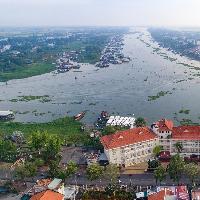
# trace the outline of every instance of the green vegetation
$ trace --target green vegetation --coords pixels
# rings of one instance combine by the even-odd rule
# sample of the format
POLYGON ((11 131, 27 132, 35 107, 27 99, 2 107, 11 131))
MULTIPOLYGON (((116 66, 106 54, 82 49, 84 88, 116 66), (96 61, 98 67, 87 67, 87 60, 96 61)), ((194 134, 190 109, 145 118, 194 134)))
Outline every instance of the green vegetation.
POLYGON ((16 177, 20 180, 24 180, 26 178, 30 177, 30 178, 35 176, 37 171, 37 167, 39 167, 35 164, 37 163, 31 162, 27 162, 23 165, 19 166, 15 169, 15 177, 16 177))
POLYGON ((179 154, 177 154, 173 156, 172 157, 168 166, 168 172, 171 179, 178 184, 179 184, 181 176, 183 172, 184 166, 184 162, 183 158, 181 158, 179 154))
POLYGON ((168 94, 173 94, 171 92, 167 91, 162 91, 158 92, 155 96, 148 96, 148 101, 153 101, 159 99, 159 98, 168 94))
POLYGON ((159 165, 160 167, 160 163, 159 160, 155 159, 153 160, 149 160, 148 163, 148 168, 150 171, 154 171, 159 165))
POLYGON ((198 165, 194 163, 187 163, 189 164, 185 164, 184 169, 184 171, 188 177, 194 187, 196 184, 196 182, 199 178, 200 173, 200 169, 198 165))
POLYGON ((119 167, 115 164, 111 164, 107 165, 105 170, 103 174, 105 179, 109 180, 112 185, 113 185, 117 182, 117 178, 118 178, 120 174, 119 167))
POLYGON ((103 167, 97 164, 92 164, 88 166, 86 171, 87 177, 89 180, 93 181, 98 179, 102 176, 103 172, 103 167))
POLYGON ((94 190, 90 191, 88 190, 84 191, 83 196, 82 194, 82 199, 85 200, 118 200, 126 200, 135 199, 136 197, 135 191, 128 191, 124 189, 121 189, 119 186, 115 185, 110 185, 105 188, 105 191, 100 191, 94 190))
POLYGON ((25 36, 21 30, 17 30, 18 34, 16 32, 12 32, 5 34, 2 38, 7 38, 9 34, 9 40, 1 40, 0 43, 1 51, 3 47, 10 47, 0 53, 0 81, 7 81, 13 79, 19 79, 42 74, 52 71, 56 69, 56 60, 61 56, 63 52, 70 54, 70 59, 77 62, 93 64, 100 60, 101 53, 109 39, 113 36, 117 34, 123 34, 128 30, 125 28, 82 28, 68 29, 64 28, 58 31, 54 30, 49 32, 45 32, 39 29, 36 32, 32 30, 27 30, 25 36), (66 34, 70 36, 66 37, 66 34))
POLYGON ((47 131, 49 135, 50 134, 55 134, 67 136, 73 136, 77 136, 77 138, 81 135, 83 135, 80 132, 82 124, 80 122, 74 121, 74 119, 70 117, 66 117, 51 121, 53 122, 41 123, 29 123, 9 122, 0 122, 0 129, 2 133, 6 134, 10 134, 17 130, 22 132, 26 135, 28 135, 34 132, 40 131, 38 132, 43 132, 47 131))
POLYGON ((155 146, 153 149, 153 153, 155 156, 156 158, 159 154, 163 149, 163 147, 159 145, 155 146))
MULTIPOLYGON (((174 155, 171 157, 170 162, 167 167, 167 170, 160 164, 158 160, 154 160, 154 163, 151 161, 148 162, 149 166, 156 166, 156 168, 154 171, 154 177, 156 181, 156 185, 159 180, 160 184, 163 180, 165 180, 167 174, 169 174, 170 178, 174 182, 178 185, 182 176, 182 175, 187 176, 187 177, 190 181, 193 187, 196 185, 196 181, 199 179, 200 173, 200 168, 198 165, 198 163, 192 162, 188 162, 190 163, 185 162, 182 157, 180 157, 179 153, 175 155, 174 155)), ((177 146, 179 146, 178 144, 177 142, 177 146)))
POLYGON ((198 123, 192 121, 191 119, 184 118, 179 121, 181 125, 198 125, 198 123))
POLYGON ((55 65, 54 65, 50 63, 34 63, 29 65, 28 65, 25 67, 19 67, 14 70, 4 72, 0 72, 0 81, 7 81, 13 79, 20 79, 29 77, 37 75, 39 75, 53 71, 55 69, 55 65))
POLYGON ((156 180, 156 185, 159 180, 160 184, 161 184, 162 181, 165 180, 166 176, 166 172, 164 168, 160 165, 161 166, 158 166, 154 172, 154 176, 156 180))
POLYGON ((179 154, 180 152, 181 154, 181 152, 183 149, 183 144, 180 142, 176 142, 174 145, 174 146, 179 154))
POLYGON ((186 109, 184 109, 186 110, 182 109, 178 112, 181 114, 189 114, 190 110, 186 109))
POLYGON ((78 169, 78 167, 74 161, 69 161, 69 162, 66 167, 65 169, 64 169, 60 167, 59 166, 59 160, 51 160, 49 164, 49 171, 48 173, 50 177, 55 178, 57 177, 60 178, 65 181, 66 178, 68 178, 76 173, 78 169))
POLYGON ((102 131, 102 135, 107 135, 112 134, 118 131, 121 131, 129 129, 130 128, 118 126, 105 126, 103 130, 102 131))
POLYGON ((35 96, 30 95, 28 96, 17 96, 20 98, 16 99, 12 99, 8 101, 12 102, 16 102, 20 101, 24 102, 22 101, 26 102, 36 100, 38 100, 43 103, 44 102, 48 102, 52 100, 49 98, 49 95, 35 96))
POLYGON ((142 127, 146 126, 147 123, 145 119, 141 117, 138 117, 135 121, 136 128, 137 127, 142 127))
POLYGON ((2 139, 0 139, 0 161, 9 162, 13 162, 16 158, 17 152, 17 148, 15 144, 14 144, 10 141, 2 139))

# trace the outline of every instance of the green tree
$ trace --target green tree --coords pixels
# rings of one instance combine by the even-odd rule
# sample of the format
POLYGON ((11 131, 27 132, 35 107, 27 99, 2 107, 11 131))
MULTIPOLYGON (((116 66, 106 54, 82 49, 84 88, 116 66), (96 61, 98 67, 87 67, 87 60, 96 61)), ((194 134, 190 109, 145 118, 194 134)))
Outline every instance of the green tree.
POLYGON ((196 184, 195 182, 199 177, 200 173, 200 169, 198 165, 194 163, 188 163, 190 164, 185 164, 184 169, 184 171, 190 180, 193 186, 197 185, 196 184))
POLYGON ((27 177, 33 178, 36 174, 37 170, 37 166, 33 163, 26 163, 24 167, 25 169, 26 172, 27 170, 27 177))
POLYGON ((161 184, 162 181, 165 180, 166 176, 166 172, 164 168, 162 167, 164 166, 159 165, 161 166, 158 166, 154 172, 154 177, 156 180, 156 185, 159 180, 160 184, 161 184))
POLYGON ((163 147, 159 145, 155 146, 153 149, 153 153, 155 156, 156 158, 159 154, 163 149, 163 147))
POLYGON ((110 164, 108 165, 107 165, 105 170, 104 173, 104 177, 112 182, 110 183, 112 184, 116 183, 117 179, 118 178, 120 174, 119 167, 115 164, 110 164))
POLYGON ((148 169, 153 169, 151 170, 158 168, 156 167, 160 166, 160 164, 159 160, 155 159, 153 160, 149 160, 148 163, 148 169))
POLYGON ((48 137, 48 133, 47 132, 43 132, 43 133, 39 131, 37 131, 35 132, 30 135, 28 143, 31 149, 38 151, 40 154, 40 150, 41 152, 42 150, 46 145, 48 137))
POLYGON ((0 140, 0 161, 11 162, 15 161, 17 154, 17 149, 15 144, 8 140, 2 140, 4 139, 0 140))
POLYGON ((147 124, 145 119, 141 117, 138 117, 135 121, 136 128, 137 127, 143 127, 147 125, 145 124, 147 124))
POLYGON ((38 158, 34 160, 34 164, 38 167, 40 167, 44 165, 45 164, 43 159, 39 158, 38 158))
POLYGON ((102 175, 103 173, 103 167, 99 166, 101 165, 96 164, 92 164, 87 167, 86 172, 88 179, 92 181, 95 180, 99 179, 102 175))
POLYGON ((178 142, 177 141, 174 145, 174 146, 178 152, 179 153, 181 153, 182 149, 183 151, 183 147, 182 143, 178 142))
POLYGON ((67 165, 66 169, 62 170, 61 168, 58 176, 58 177, 65 181, 65 179, 73 175, 77 172, 78 168, 77 164, 73 161, 69 161, 69 163, 67 165))
POLYGON ((45 145, 43 154, 45 161, 54 160, 58 157, 57 156, 61 149, 62 143, 60 138, 56 135, 50 135, 47 140, 46 145, 45 145))
POLYGON ((36 174, 37 170, 37 166, 33 163, 29 162, 26 163, 20 166, 16 167, 15 172, 15 176, 20 179, 25 180, 25 178, 33 178, 36 174))
POLYGON ((25 167, 26 166, 22 165, 15 168, 15 177, 17 177, 19 179, 23 180, 24 182, 25 178, 29 177, 28 176, 28 172, 25 167))
POLYGON ((75 174, 77 172, 78 168, 77 164, 73 161, 72 160, 68 162, 70 163, 67 164, 66 173, 67 177, 68 177, 75 174))
POLYGON ((168 172, 170 176, 171 179, 178 184, 180 180, 182 173, 184 169, 184 162, 182 158, 181 158, 179 154, 177 154, 173 156, 172 157, 168 166, 168 172))
POLYGON ((49 169, 48 173, 50 177, 54 178, 60 175, 60 171, 59 164, 57 161, 51 160, 49 164, 49 169))

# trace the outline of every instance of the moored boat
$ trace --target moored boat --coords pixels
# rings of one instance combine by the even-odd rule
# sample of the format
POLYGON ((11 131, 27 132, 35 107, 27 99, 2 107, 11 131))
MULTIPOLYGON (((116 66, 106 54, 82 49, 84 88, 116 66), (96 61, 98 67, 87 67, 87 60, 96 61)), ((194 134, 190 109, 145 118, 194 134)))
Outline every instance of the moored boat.
POLYGON ((78 114, 74 116, 74 120, 78 121, 82 119, 85 115, 86 112, 82 112, 78 113, 78 114))
POLYGON ((11 120, 15 118, 14 115, 14 113, 13 112, 8 110, 9 111, 0 111, 0 120, 11 120))

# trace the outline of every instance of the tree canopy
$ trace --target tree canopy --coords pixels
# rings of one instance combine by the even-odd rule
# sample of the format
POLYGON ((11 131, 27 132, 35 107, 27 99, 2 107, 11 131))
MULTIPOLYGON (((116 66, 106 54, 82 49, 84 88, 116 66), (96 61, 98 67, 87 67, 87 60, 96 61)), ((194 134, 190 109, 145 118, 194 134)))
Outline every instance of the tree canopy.
POLYGON ((146 126, 147 123, 145 119, 141 117, 138 117, 135 121, 136 128, 137 127, 142 127, 146 126))
POLYGON ((159 165, 161 166, 158 166, 154 172, 154 176, 156 180, 156 185, 159 180, 160 184, 166 177, 166 172, 164 168, 162 167, 164 166, 159 165))
POLYGON ((12 142, 8 140, 6 140, 0 139, 0 161, 8 162, 12 162, 15 161, 17 154, 17 149, 16 145, 12 142))
POLYGON ((102 175, 103 173, 103 167, 97 164, 92 164, 88 166, 86 170, 86 172, 88 179, 92 181, 95 180, 99 179, 102 175))
POLYGON ((111 164, 107 165, 105 170, 104 173, 104 177, 109 180, 110 180, 112 184, 116 183, 117 179, 118 178, 120 174, 119 167, 115 164, 111 164))
POLYGON ((177 154, 173 156, 172 155, 170 162, 168 166, 168 172, 170 176, 170 177, 175 183, 176 181, 178 185, 180 180, 180 179, 184 169, 184 160, 179 156, 181 155, 177 154))
POLYGON ((200 173, 200 169, 198 165, 194 163, 187 163, 189 164, 185 164, 184 169, 184 171, 190 180, 193 185, 194 187, 195 185, 196 180, 199 178, 200 173))

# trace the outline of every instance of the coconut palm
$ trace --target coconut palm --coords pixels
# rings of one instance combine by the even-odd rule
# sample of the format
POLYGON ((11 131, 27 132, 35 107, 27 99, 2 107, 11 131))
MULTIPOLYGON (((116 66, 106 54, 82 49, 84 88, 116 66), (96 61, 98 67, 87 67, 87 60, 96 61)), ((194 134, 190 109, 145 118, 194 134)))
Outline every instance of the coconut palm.
POLYGON ((179 153, 181 153, 182 149, 183 151, 183 147, 182 143, 178 142, 177 141, 174 145, 174 146, 178 152, 179 153))

